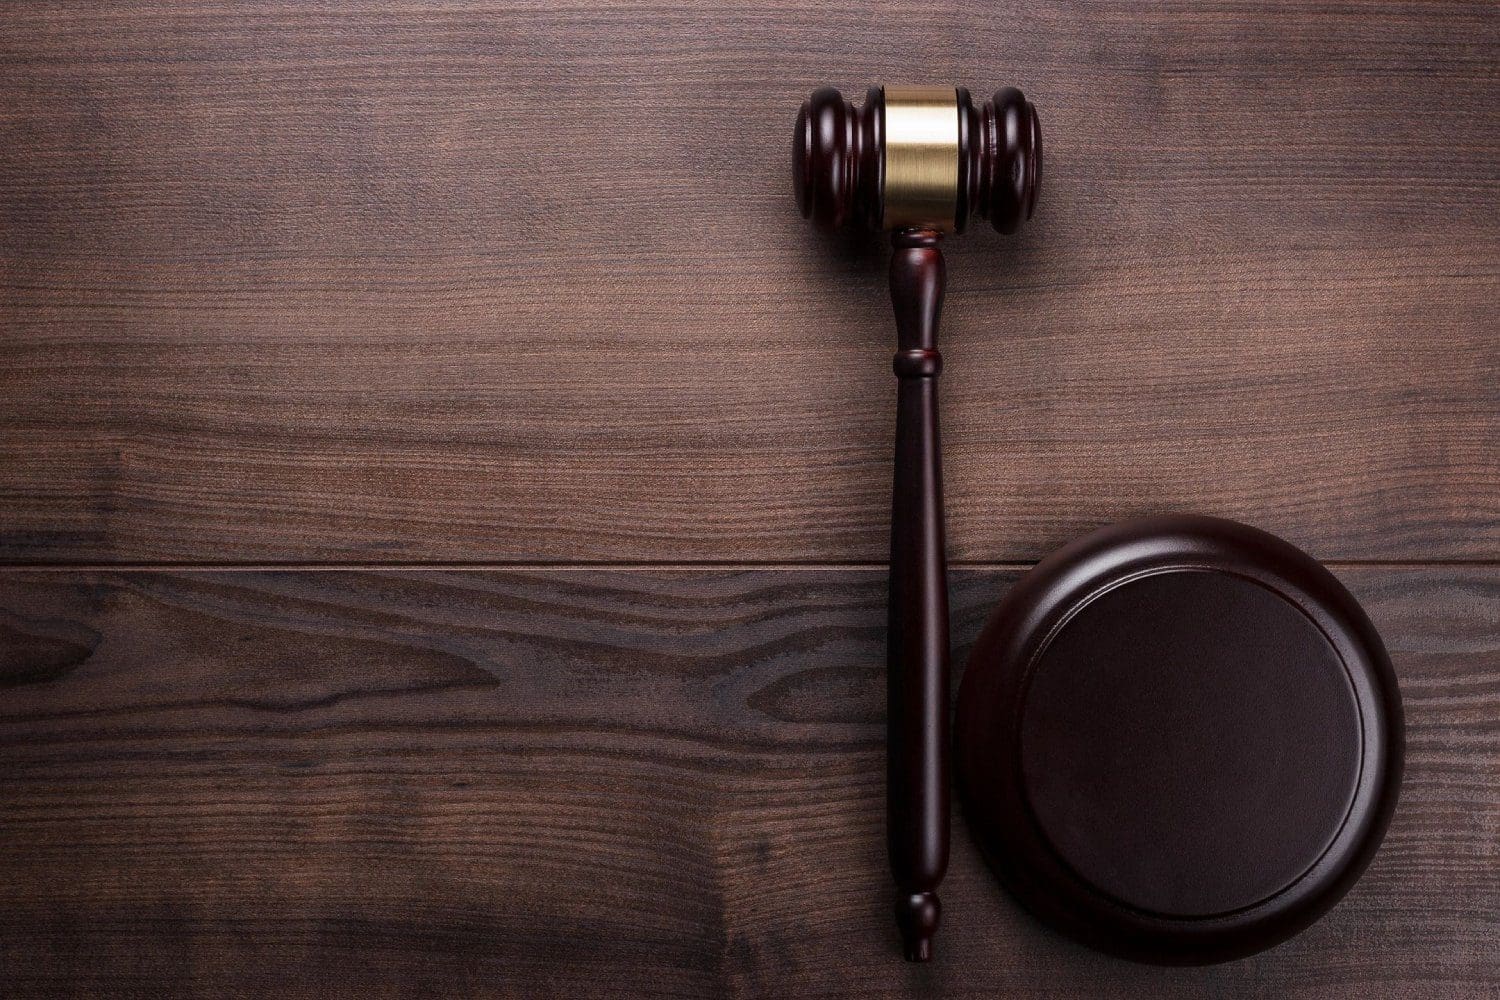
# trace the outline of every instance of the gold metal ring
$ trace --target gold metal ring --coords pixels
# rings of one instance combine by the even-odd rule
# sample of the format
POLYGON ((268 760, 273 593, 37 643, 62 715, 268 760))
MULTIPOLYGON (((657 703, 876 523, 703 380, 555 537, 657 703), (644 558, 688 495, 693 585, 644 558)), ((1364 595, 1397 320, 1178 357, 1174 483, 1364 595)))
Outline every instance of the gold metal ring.
POLYGON ((883 87, 885 116, 884 131, 885 159, 884 163, 883 226, 889 229, 922 227, 953 231, 957 209, 959 152, 957 91, 951 87, 883 87))

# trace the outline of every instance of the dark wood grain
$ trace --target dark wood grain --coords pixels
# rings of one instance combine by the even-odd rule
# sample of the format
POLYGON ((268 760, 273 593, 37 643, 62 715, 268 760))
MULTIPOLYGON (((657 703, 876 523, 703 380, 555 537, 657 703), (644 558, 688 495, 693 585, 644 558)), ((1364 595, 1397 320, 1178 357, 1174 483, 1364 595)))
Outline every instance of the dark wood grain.
MULTIPOLYGON (((1411 744, 1404 795, 1385 846, 1355 890, 1318 925, 1274 951, 1219 967, 1174 970, 1131 965, 1086 951, 1042 930, 1007 901, 957 823, 939 957, 926 968, 903 964, 890 922, 882 833, 884 575, 879 571, 379 573, 9 573, 0 575, 0 992, 8 996, 760 996, 891 997, 935 994, 1081 997, 1480 997, 1500 992, 1500 569, 1364 567, 1340 571, 1387 638, 1405 695, 1411 744)), ((1012 573, 954 573, 955 637, 967 645, 1012 573)))
POLYGON ((879 244, 818 241, 797 217, 786 176, 793 114, 812 86, 906 82, 1022 86, 1045 121, 1048 166, 1037 218, 1013 241, 978 230, 952 249, 945 423, 952 553, 959 560, 1034 559, 1089 526, 1128 515, 1183 509, 1238 517, 1285 535, 1325 559, 1492 559, 1500 554, 1497 358, 1500 164, 1500 24, 1490 3, 1084 4, 757 4, 309 3, 148 3, 10 3, 0 16, 0 557, 7 561, 560 560, 880 560, 884 553, 891 430, 888 327, 879 244))
MULTIPOLYGON (((0 10, 0 563, 878 561, 885 558, 893 398, 880 242, 813 236, 798 218, 786 178, 792 114, 814 85, 1022 85, 1048 133, 1046 179, 1036 218, 1014 241, 976 229, 949 249, 944 425, 950 552, 958 561, 1028 561, 1105 520, 1183 508, 1251 520, 1329 559, 1491 563, 1342 569, 1393 647, 1411 727, 1406 790, 1385 848, 1352 894, 1309 932, 1263 956, 1207 970, 1143 969, 1084 951, 1041 930, 1005 897, 956 823, 940 960, 919 970, 898 957, 883 853, 883 571, 0 572, 0 995, 9 996, 1058 996, 1470 997, 1500 994, 1500 350, 1494 306, 1500 293, 1500 18, 1484 3, 1091 4, 550 4, 456 1, 160 3, 11 3, 0 10)), ((954 577, 955 636, 968 643, 1011 573, 967 570, 954 577)))

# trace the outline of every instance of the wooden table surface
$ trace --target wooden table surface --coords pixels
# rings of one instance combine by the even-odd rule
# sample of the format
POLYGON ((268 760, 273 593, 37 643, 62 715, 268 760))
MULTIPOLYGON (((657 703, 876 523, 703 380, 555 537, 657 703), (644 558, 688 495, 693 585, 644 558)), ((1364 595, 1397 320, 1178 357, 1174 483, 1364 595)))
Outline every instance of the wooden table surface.
POLYGON ((1500 9, 1487 3, 831 3, 245 2, 58 2, 0 9, 0 995, 26 996, 657 996, 1500 997, 1500 9), (1043 116, 1047 164, 1038 217, 1015 239, 979 228, 950 244, 943 410, 957 664, 996 598, 1036 559, 1086 529, 1138 514, 1185 510, 1239 518, 1287 537, 1330 565, 1366 605, 1392 651, 1408 709, 1409 756, 1403 801, 1373 868, 1331 915, 1286 945, 1238 963, 1184 971, 1133 965, 1088 952, 1034 925, 986 873, 959 819, 936 961, 904 965, 889 921, 882 827, 884 577, 893 391, 881 241, 816 235, 796 216, 789 189, 790 121, 811 88, 887 82, 1021 85, 1043 116))

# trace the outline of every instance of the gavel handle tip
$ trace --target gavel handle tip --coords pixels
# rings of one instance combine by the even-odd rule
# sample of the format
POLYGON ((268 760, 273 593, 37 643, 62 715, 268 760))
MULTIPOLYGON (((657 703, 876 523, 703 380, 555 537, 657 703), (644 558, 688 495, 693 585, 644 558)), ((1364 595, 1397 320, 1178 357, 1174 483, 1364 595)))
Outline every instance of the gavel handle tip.
POLYGON ((929 962, 932 955, 932 938, 938 926, 940 915, 940 904, 936 892, 921 892, 901 895, 896 902, 896 921, 902 937, 906 961, 917 962, 929 962))

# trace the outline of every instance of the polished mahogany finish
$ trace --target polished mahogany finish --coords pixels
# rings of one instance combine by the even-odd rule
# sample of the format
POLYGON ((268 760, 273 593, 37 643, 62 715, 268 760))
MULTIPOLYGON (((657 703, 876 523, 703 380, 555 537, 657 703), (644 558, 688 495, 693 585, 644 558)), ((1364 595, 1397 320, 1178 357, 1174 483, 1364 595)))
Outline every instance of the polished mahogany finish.
MULTIPOLYGON (((795 128, 793 178, 800 213, 827 230, 853 223, 870 229, 884 229, 884 91, 872 86, 863 107, 856 107, 836 89, 827 87, 815 91, 799 112, 795 128)), ((975 108, 967 88, 955 89, 958 122, 958 198, 952 230, 962 232, 973 215, 989 220, 1000 233, 1013 233, 1034 211, 1041 178, 1042 146, 1039 120, 1033 106, 1017 88, 1001 88, 981 107, 975 108)))
POLYGON ((890 289, 896 320, 899 346, 892 365, 898 380, 898 394, 891 538, 887 681, 888 851, 898 890, 896 916, 908 960, 927 961, 941 912, 936 889, 947 867, 949 834, 948 733, 949 626, 936 383, 943 363, 935 341, 945 281, 945 267, 936 231, 908 230, 894 233, 890 272, 890 289))
POLYGON ((1396 802, 1403 760, 1403 709, 1383 644, 1357 603, 1326 569, 1281 539, 1237 523, 1209 517, 1147 518, 1095 532, 1045 559, 1003 599, 975 645, 961 689, 957 721, 959 780, 969 823, 989 863, 1023 904, 1052 925, 1088 944, 1135 959, 1167 963, 1204 963, 1242 956, 1277 943, 1313 922, 1348 890, 1377 849, 1396 802))
MULTIPOLYGON (((896 918, 908 960, 928 961, 941 911, 936 889, 947 868, 949 835, 948 750, 949 631, 937 398, 941 360, 936 341, 945 274, 938 227, 895 229, 889 283, 899 339, 893 366, 899 382, 891 531, 888 661, 887 837, 890 865, 897 885, 896 918)), ((885 90, 872 87, 862 108, 856 108, 835 89, 823 87, 802 106, 795 126, 793 178, 800 213, 827 230, 852 223, 882 229, 887 200, 902 193, 888 190, 885 169, 887 141, 885 90)), ((1018 89, 1006 88, 977 110, 964 89, 954 91, 954 112, 959 118, 953 157, 958 184, 951 230, 962 231, 971 214, 989 219, 998 231, 1013 232, 1034 210, 1040 176, 1040 130, 1035 110, 1018 89)))

